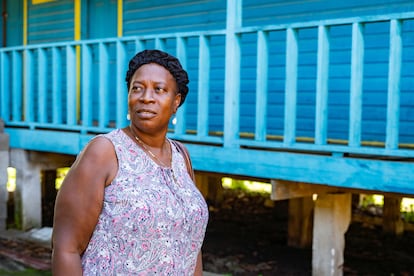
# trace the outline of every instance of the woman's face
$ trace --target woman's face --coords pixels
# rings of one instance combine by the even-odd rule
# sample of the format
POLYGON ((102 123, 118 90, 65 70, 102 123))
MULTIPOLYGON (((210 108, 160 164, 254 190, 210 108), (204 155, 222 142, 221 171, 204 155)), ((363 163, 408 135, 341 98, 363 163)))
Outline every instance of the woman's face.
POLYGON ((149 64, 145 64, 138 68, 132 76, 128 93, 128 105, 131 122, 139 131, 150 133, 154 133, 158 131, 166 131, 171 117, 176 112, 182 96, 178 92, 176 81, 169 71, 162 66, 155 63, 149 64))

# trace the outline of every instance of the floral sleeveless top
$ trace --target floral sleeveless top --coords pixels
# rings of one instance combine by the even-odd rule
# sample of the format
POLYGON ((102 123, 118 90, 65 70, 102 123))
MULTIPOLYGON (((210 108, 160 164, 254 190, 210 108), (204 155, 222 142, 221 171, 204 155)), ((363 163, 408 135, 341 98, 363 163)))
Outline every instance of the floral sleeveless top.
POLYGON ((193 182, 188 173, 184 156, 170 143, 172 150, 172 168, 162 167, 154 162, 134 141, 121 130, 117 129, 103 136, 112 141, 118 160, 118 172, 111 184, 105 188, 103 208, 89 243, 82 257, 83 275, 174 275, 181 276, 194 274, 197 257, 202 245, 208 221, 208 210, 205 200, 193 182))

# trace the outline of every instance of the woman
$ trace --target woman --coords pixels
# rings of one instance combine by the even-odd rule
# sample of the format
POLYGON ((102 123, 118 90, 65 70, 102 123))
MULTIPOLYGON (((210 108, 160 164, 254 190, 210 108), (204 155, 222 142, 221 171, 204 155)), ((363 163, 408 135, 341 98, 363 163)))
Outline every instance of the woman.
POLYGON ((117 129, 104 135, 99 135, 90 141, 74 163, 64 181, 56 199, 53 235, 52 239, 53 245, 52 267, 53 275, 202 275, 201 248, 208 220, 208 210, 204 199, 194 184, 188 172, 184 152, 166 137, 169 121, 179 106, 183 103, 188 92, 188 78, 179 61, 174 57, 164 52, 156 50, 146 50, 139 53, 131 59, 126 76, 128 91, 128 106, 130 125, 122 129, 117 129))

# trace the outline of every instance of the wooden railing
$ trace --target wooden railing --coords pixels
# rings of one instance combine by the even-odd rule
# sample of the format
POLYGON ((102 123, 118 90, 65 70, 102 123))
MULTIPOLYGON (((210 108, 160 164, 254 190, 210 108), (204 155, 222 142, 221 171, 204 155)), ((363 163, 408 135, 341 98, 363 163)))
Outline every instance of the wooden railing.
MULTIPOLYGON (((124 77, 128 61, 136 52, 146 48, 163 49, 176 55, 190 74, 190 93, 186 103, 178 112, 175 125, 171 124, 170 136, 184 141, 216 145, 228 148, 247 148, 345 154, 356 154, 408 158, 414 157, 414 124, 413 115, 414 101, 402 104, 401 97, 411 99, 414 95, 409 66, 414 66, 414 61, 406 57, 408 51, 414 51, 414 12, 407 13, 281 25, 240 28, 203 32, 179 33, 31 45, 0 49, 0 115, 10 133, 18 135, 20 130, 36 130, 91 135, 127 125, 127 92, 124 77), (364 83, 375 66, 365 67, 367 48, 366 41, 375 40, 375 31, 368 38, 364 27, 369 24, 386 26, 387 32, 385 57, 387 70, 385 78, 386 86, 377 93, 385 99, 381 108, 387 114, 378 118, 370 117, 368 123, 364 121, 364 83), (344 109, 332 110, 338 106, 329 103, 339 90, 349 102, 344 109), (341 58, 350 57, 340 65, 335 59, 342 40, 350 46, 342 51, 341 58), (384 127, 373 126, 374 131, 364 136, 372 121, 384 127), (305 103, 298 101, 305 94, 312 99, 305 103), (332 116, 340 113, 343 119, 335 121, 332 116), (301 110, 310 110, 301 116, 301 110)), ((36 146, 40 150, 54 151, 49 145, 37 141, 36 146)), ((19 147, 21 139, 11 137, 11 146, 19 147)))

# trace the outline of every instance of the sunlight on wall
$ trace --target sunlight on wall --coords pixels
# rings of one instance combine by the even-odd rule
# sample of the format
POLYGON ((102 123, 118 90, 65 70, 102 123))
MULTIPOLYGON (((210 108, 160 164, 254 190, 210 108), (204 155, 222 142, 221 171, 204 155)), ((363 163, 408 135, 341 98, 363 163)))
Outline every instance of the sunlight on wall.
POLYGON ((250 192, 268 193, 269 195, 271 192, 271 184, 269 183, 257 182, 253 181, 241 180, 236 180, 231 178, 225 177, 223 178, 222 179, 222 184, 223 188, 235 189, 239 188, 240 189, 246 190, 250 192))
POLYGON ((57 176, 55 182, 55 186, 56 190, 59 190, 66 175, 70 168, 69 167, 65 167, 63 168, 59 168, 55 171, 57 172, 57 176))
POLYGON ((16 169, 11 167, 8 167, 7 170, 8 176, 7 187, 7 191, 10 192, 14 192, 16 188, 16 169))
MULTIPOLYGON (((413 212, 414 210, 414 198, 408 198, 404 197, 403 199, 402 197, 401 207, 401 211, 404 212, 413 212)), ((384 197, 383 195, 375 194, 371 196, 367 196, 367 195, 364 197, 368 198, 366 203, 365 204, 372 204, 382 206, 384 203, 384 197)), ((364 204, 365 203, 363 201, 362 204, 364 204)))

